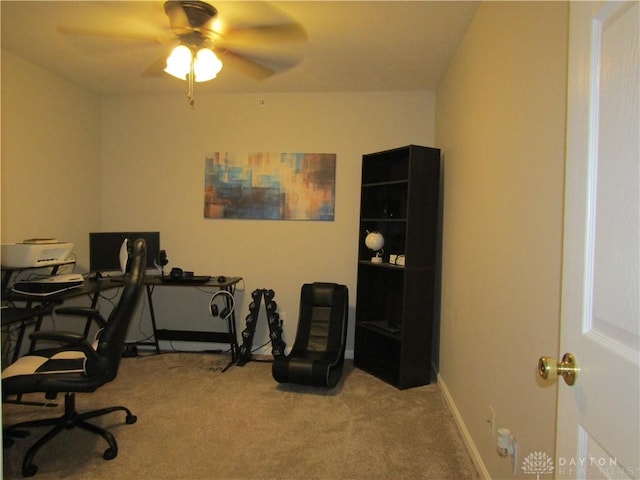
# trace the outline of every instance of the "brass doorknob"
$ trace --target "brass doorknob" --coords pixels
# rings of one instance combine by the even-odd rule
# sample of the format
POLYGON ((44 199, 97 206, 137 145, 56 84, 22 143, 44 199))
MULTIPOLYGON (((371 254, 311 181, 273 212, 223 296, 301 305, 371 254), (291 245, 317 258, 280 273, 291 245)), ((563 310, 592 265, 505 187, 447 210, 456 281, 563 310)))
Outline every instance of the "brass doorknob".
POLYGON ((554 378, 559 375, 563 377, 566 384, 570 386, 574 384, 579 370, 576 360, 573 354, 569 353, 565 353, 559 366, 555 359, 548 357, 540 357, 538 364, 538 373, 544 380, 554 378))

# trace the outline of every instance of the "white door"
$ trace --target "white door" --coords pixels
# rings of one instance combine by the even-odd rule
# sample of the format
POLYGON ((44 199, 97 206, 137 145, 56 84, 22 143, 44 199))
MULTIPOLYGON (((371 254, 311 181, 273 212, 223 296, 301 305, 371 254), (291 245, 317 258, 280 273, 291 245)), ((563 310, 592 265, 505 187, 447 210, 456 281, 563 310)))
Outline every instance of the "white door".
POLYGON ((640 369, 640 296, 639 292, 640 250, 640 147, 639 128, 640 89, 639 32, 640 2, 570 2, 570 19, 568 113, 563 280, 560 351, 573 353, 580 369, 574 386, 568 386, 560 379, 558 404, 555 473, 557 478, 640 478, 640 369))

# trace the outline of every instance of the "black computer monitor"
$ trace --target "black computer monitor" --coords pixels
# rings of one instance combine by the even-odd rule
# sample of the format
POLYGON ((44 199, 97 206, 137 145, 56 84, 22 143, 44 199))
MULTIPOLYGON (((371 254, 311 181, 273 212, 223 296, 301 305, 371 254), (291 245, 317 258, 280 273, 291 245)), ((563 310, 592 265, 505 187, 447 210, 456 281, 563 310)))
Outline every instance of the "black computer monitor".
POLYGON ((146 265, 147 269, 159 269, 157 264, 160 248, 160 232, 94 232, 89 234, 90 271, 97 274, 107 272, 121 271, 120 258, 120 249, 122 244, 125 239, 132 241, 142 237, 146 242, 147 258, 146 265))

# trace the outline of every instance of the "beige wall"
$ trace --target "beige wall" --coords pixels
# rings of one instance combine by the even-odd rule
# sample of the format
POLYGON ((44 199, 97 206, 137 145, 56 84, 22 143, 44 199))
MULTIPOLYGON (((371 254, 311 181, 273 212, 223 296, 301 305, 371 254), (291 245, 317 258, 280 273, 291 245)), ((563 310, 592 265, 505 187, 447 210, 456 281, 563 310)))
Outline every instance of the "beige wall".
MULTIPOLYGON (((352 349, 353 315, 355 300, 361 154, 411 143, 433 145, 435 94, 430 92, 305 94, 199 95, 196 87, 196 106, 191 109, 183 96, 143 96, 106 98, 103 103, 103 143, 102 228, 117 230, 137 228, 159 230, 170 264, 200 273, 243 276, 245 290, 238 313, 239 330, 243 329, 251 292, 259 287, 275 290, 279 311, 285 315, 285 340, 290 347, 294 340, 301 284, 314 281, 334 281, 347 284, 351 294, 351 320, 348 349, 352 349), (217 152, 313 152, 337 154, 335 222, 208 219, 203 218, 204 163, 206 154, 217 152)), ((164 328, 180 328, 186 317, 198 329, 211 329, 212 321, 208 314, 209 294, 165 288, 154 303, 161 312, 164 328)), ((268 339, 266 321, 259 321, 254 346, 259 346, 268 339)))
MULTIPOLYGON (((274 288, 280 313, 285 314, 285 340, 290 347, 294 340, 301 283, 313 281, 345 282, 351 290, 351 320, 348 349, 352 349, 355 291, 361 154, 408 144, 434 144, 434 92, 241 95, 202 95, 196 90, 196 107, 190 109, 185 96, 132 96, 101 98, 3 51, 2 116, 2 242, 16 242, 32 236, 52 236, 76 242, 77 272, 88 270, 88 235, 89 231, 158 230, 172 267, 176 265, 200 274, 241 275, 245 280, 237 305, 238 331, 243 330, 251 292, 257 288, 274 288), (320 152, 337 154, 335 221, 329 222, 203 219, 204 155, 217 151, 244 152, 320 152)), ((211 294, 193 289, 159 289, 153 297, 160 328, 211 330, 225 327, 219 320, 212 320, 207 311, 211 294)), ((133 341, 151 333, 146 307, 128 336, 133 341)), ((267 342, 267 322, 260 320, 253 346, 267 342)), ((174 347, 199 348, 212 346, 174 343, 174 347)))
POLYGON ((445 182, 440 379, 477 457, 492 478, 512 478, 510 461, 496 455, 496 437, 489 434, 489 406, 494 407, 497 427, 508 427, 519 441, 518 477, 527 478, 520 468, 522 459, 535 450, 553 454, 556 399, 556 385, 540 385, 536 375, 537 358, 542 354, 557 355, 559 325, 562 233, 568 8, 565 2, 482 2, 436 93, 436 142, 444 150, 445 182))
POLYGON ((2 105, 1 155, 2 243, 11 243, 34 237, 55 237, 65 241, 78 241, 75 251, 79 258, 88 258, 86 231, 100 227, 100 171, 101 111, 99 98, 69 82, 3 50, 2 55, 1 99, 2 105))

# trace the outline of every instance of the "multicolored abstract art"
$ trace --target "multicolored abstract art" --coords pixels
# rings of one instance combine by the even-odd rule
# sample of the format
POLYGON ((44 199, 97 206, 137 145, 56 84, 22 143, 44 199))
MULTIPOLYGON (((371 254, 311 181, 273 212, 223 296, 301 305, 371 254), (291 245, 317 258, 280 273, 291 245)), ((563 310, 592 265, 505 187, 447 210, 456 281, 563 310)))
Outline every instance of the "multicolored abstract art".
POLYGON ((204 218, 259 219, 286 220, 307 220, 334 221, 336 154, 298 153, 238 153, 218 152, 207 156, 205 160, 204 218))

